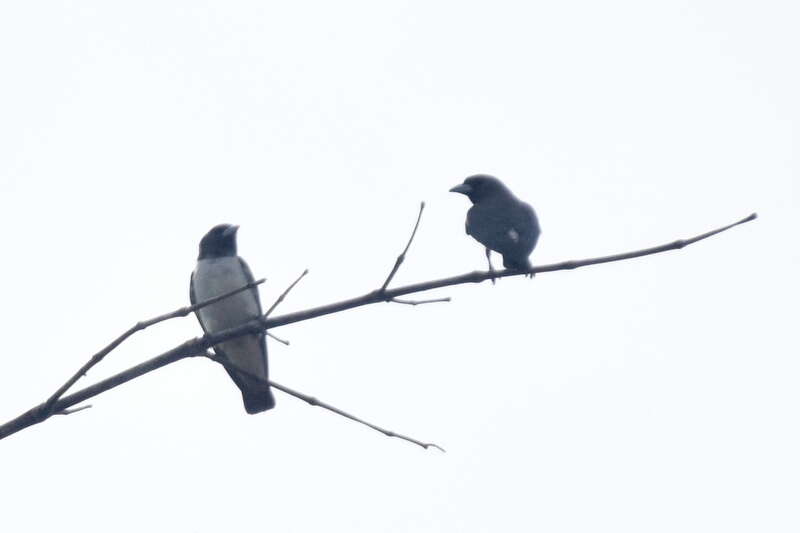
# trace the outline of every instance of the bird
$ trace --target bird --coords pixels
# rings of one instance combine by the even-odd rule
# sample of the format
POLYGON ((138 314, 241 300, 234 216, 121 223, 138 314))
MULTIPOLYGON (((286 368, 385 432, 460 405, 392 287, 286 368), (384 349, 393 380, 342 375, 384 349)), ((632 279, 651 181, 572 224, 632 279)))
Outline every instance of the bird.
POLYGON ((478 174, 466 178, 463 183, 453 187, 449 191, 466 195, 473 204, 467 214, 465 227, 466 233, 484 245, 490 272, 494 272, 491 260, 491 250, 500 253, 503 258, 503 264, 506 269, 526 271, 532 268, 529 257, 536 245, 541 232, 536 213, 530 205, 518 199, 505 184, 495 177, 484 174, 478 174))
MULTIPOLYGON (((246 262, 238 255, 236 238, 239 227, 235 225, 219 224, 210 229, 200 241, 197 263, 190 279, 190 298, 192 305, 235 290, 255 280, 246 262)), ((226 366, 226 370, 241 392, 246 413, 254 414, 268 410, 276 406, 268 381, 268 365, 265 332, 250 334, 219 343, 213 347, 215 354, 243 371, 241 372, 226 366)), ((262 313, 257 287, 253 287, 194 311, 205 334, 212 334, 238 326, 259 317, 262 313)))

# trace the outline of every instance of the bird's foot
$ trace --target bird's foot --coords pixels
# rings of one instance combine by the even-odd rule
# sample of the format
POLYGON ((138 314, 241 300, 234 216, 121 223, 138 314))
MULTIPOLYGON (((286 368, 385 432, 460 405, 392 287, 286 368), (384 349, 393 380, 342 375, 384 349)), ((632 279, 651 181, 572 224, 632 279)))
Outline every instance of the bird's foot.
POLYGON ((490 274, 490 278, 493 285, 496 283, 495 270, 493 267, 491 260, 491 249, 487 247, 485 249, 485 253, 488 265, 488 269, 490 274))

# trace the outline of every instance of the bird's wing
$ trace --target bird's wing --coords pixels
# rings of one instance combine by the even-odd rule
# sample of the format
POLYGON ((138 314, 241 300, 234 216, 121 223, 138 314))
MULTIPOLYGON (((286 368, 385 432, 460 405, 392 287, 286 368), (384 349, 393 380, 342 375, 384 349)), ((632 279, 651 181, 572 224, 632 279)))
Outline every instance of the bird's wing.
MULTIPOLYGON (((267 384, 266 393, 263 389, 264 383, 255 383, 251 376, 243 375, 226 368, 229 375, 243 393, 246 409, 251 413, 271 408, 275 404, 267 384), (270 406, 264 407, 265 400, 270 406)), ((267 380, 267 371, 268 359, 266 341, 266 332, 263 331, 257 334, 258 344, 260 352, 258 356, 263 364, 263 369, 265 373, 261 378, 267 380)), ((243 271, 246 283, 253 283, 254 277, 248 264, 241 257, 237 257, 243 271)), ((259 314, 263 314, 259 296, 258 287, 253 287, 250 290, 254 297, 256 302, 259 314)))
POLYGON ((476 205, 468 211, 467 222, 468 233, 485 246, 501 254, 508 253, 518 246, 517 240, 514 236, 519 236, 519 231, 513 232, 514 226, 514 219, 509 210, 504 208, 500 209, 476 205))
POLYGON ((469 210, 467 218, 467 230, 470 235, 489 248, 503 254, 530 253, 536 243, 540 232, 537 218, 532 208, 527 203, 517 201, 512 204, 492 205, 475 205, 469 210))
MULTIPOLYGON (((246 261, 240 257, 237 257, 242 268, 246 282, 247 284, 254 282, 254 277, 250 268, 246 261)), ((266 335, 264 331, 259 334, 260 340, 261 351, 265 359, 267 358, 266 335)), ((259 313, 262 314, 263 312, 261 305, 258 287, 252 287, 250 290, 255 298, 259 313)))
MULTIPOLYGON (((192 272, 190 276, 190 302, 192 306, 197 305, 196 297, 194 289, 194 272, 192 272)), ((195 312, 195 316, 196 316, 201 326, 201 328, 206 335, 208 333, 205 326, 199 313, 195 312)))
POLYGON ((528 204, 524 202, 520 202, 520 207, 518 215, 519 222, 514 225, 514 229, 519 233, 519 241, 526 249, 531 250, 535 247, 541 232, 537 216, 533 208, 528 204))
POLYGON ((193 284, 194 275, 193 271, 190 276, 190 301, 191 305, 195 305, 194 282, 193 284))
MULTIPOLYGON (((190 280, 190 301, 191 305, 195 305, 198 303, 196 299, 194 288, 194 272, 191 273, 190 280)), ((201 313, 195 311, 195 315, 205 335, 210 334, 206 326, 203 321, 201 313)), ((213 349, 216 355, 220 357, 227 358, 227 356, 219 345, 215 345, 213 349)))
MULTIPOLYGON (((245 278, 247 284, 253 283, 255 279, 250 268, 246 262, 240 257, 238 257, 239 262, 242 268, 245 278)), ((256 300, 256 301, 260 314, 262 310, 259 293, 257 287, 253 287, 251 290, 256 300)))

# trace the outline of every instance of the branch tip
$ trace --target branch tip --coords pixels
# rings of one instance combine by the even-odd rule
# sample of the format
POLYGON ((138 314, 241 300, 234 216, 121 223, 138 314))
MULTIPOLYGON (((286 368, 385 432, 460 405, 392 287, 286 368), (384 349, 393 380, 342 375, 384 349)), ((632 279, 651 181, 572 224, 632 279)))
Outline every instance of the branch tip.
POLYGON ((272 338, 278 342, 288 346, 290 345, 290 342, 279 337, 275 335, 269 331, 266 331, 267 336, 271 337, 272 338))
POLYGON ((302 279, 308 274, 309 270, 305 269, 293 283, 291 283, 277 299, 263 316, 264 321, 280 303, 284 300, 287 295, 299 282, 302 279))
POLYGON ((397 258, 393 267, 388 276, 379 290, 379 292, 385 292, 389 284, 396 274, 405 259, 405 257, 416 234, 420 223, 422 214, 425 207, 425 201, 421 202, 417 218, 411 235, 404 249, 397 258))
POLYGON ((82 411, 87 409, 92 408, 92 404, 87 404, 85 405, 70 409, 68 408, 60 411, 53 414, 57 415, 67 415, 82 411))
MULTIPOLYGON (((317 406, 364 425, 387 436, 399 438, 423 447, 427 449, 426 443, 423 443, 415 439, 395 433, 363 420, 351 414, 322 401, 315 397, 300 392, 270 380, 269 385, 278 390, 303 401, 312 406, 317 406)), ((241 368, 229 361, 221 358, 208 352, 201 354, 227 368, 247 375, 260 381, 262 378, 241 368)))

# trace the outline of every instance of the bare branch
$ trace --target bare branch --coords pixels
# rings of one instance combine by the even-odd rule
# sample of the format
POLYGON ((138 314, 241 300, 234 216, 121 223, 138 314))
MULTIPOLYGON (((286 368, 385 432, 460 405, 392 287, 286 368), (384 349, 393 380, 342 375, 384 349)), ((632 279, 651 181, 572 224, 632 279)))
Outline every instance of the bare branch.
POLYGON ((222 342, 245 335, 256 333, 263 331, 262 324, 258 319, 250 322, 215 334, 189 340, 174 348, 164 353, 76 392, 62 397, 51 406, 46 402, 32 408, 6 423, 0 426, 0 440, 25 428, 45 421, 56 412, 60 412, 82 402, 152 371, 185 358, 202 355, 211 347, 222 342))
POLYGON ((183 307, 174 311, 143 321, 138 322, 93 356, 45 402, 45 411, 53 414, 53 407, 60 397, 94 366, 98 363, 109 353, 134 334, 158 323, 175 318, 184 317, 197 310, 264 283, 267 279, 263 278, 247 284, 241 287, 223 294, 189 306, 183 307))
MULTIPOLYGON (((682 248, 755 219, 756 213, 734 223, 691 238, 641 250, 596 258, 568 261, 535 267, 526 271, 473 272, 448 278, 423 282, 385 291, 377 290, 358 297, 269 319, 263 317, 216 334, 190 340, 160 355, 72 394, 59 398, 51 405, 46 401, 0 426, 0 439, 47 419, 55 412, 60 412, 99 394, 166 365, 188 357, 204 355, 206 350, 219 343, 241 336, 260 332, 272 328, 374 303, 390 301, 401 296, 447 286, 469 283, 478 283, 496 277, 505 277, 573 269, 585 266, 625 260, 682 248)), ((106 353, 118 345, 120 340, 112 344, 106 353)), ((85 372, 82 368, 77 377, 85 372)))
POLYGON ((56 415, 67 415, 82 411, 86 409, 92 408, 92 404, 87 404, 85 405, 70 409, 65 409, 59 412, 53 414, 56 415))
POLYGON ((469 283, 478 283, 495 278, 525 275, 573 269, 585 266, 625 260, 682 248, 737 226, 756 219, 757 215, 753 213, 747 217, 729 225, 710 231, 689 239, 676 241, 663 245, 631 252, 594 258, 568 261, 535 267, 528 270, 478 271, 441 279, 418 283, 384 291, 378 290, 350 299, 275 317, 265 321, 264 327, 271 328, 302 321, 370 304, 385 302, 404 295, 450 286, 469 283))
POLYGON ((443 298, 422 300, 408 300, 404 299, 396 298, 391 299, 390 302, 415 306, 424 304, 444 302, 450 302, 452 298, 448 297, 443 298))
POLYGON ((421 202, 417 219, 411 235, 406 246, 401 254, 397 258, 395 263, 392 269, 381 288, 379 292, 385 292, 389 284, 404 261, 406 255, 415 236, 420 223, 421 217, 425 206, 425 202, 421 202))
POLYGON ((322 401, 314 397, 304 394, 270 380, 271 386, 287 394, 295 397, 313 406, 318 406, 344 417, 364 425, 383 434, 388 437, 395 437, 413 443, 426 449, 433 447, 445 453, 443 448, 434 443, 425 443, 407 436, 390 431, 363 420, 322 401))
POLYGON ((511 275, 532 274, 562 270, 569 270, 590 265, 626 260, 673 250, 680 249, 723 232, 734 227, 757 219, 757 213, 752 214, 738 221, 714 230, 696 236, 688 239, 678 240, 662 245, 635 251, 589 259, 567 261, 533 268, 526 271, 509 273, 506 269, 496 277, 503 277, 511 275))
MULTIPOLYGON (((443 448, 433 443, 425 443, 407 436, 395 433, 363 420, 353 415, 331 405, 321 401, 314 397, 300 392, 270 380, 269 382, 270 386, 307 403, 312 406, 318 406, 344 417, 364 425, 383 434, 388 437, 395 437, 413 443, 426 449, 433 447, 445 452, 443 448)), ((231 362, 210 353, 206 351, 205 356, 230 370, 243 373, 255 379, 260 380, 260 377, 240 368, 231 362)))
POLYGON ((290 342, 279 337, 268 331, 265 333, 270 337, 279 342, 287 346, 290 346, 290 342))
POLYGON ((308 269, 305 269, 301 274, 277 299, 263 316, 266 319, 278 305, 283 301, 286 296, 302 278, 308 274, 308 269))

